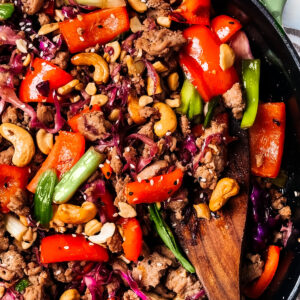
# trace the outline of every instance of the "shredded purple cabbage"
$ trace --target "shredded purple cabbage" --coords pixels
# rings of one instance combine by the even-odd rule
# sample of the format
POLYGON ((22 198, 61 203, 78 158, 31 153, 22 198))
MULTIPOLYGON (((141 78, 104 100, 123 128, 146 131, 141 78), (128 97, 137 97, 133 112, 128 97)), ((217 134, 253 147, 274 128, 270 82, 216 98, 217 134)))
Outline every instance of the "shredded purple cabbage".
POLYGON ((77 16, 79 12, 79 10, 77 8, 69 6, 63 6, 62 9, 62 13, 66 19, 72 19, 76 17, 77 17, 77 16))
POLYGON ((0 26, 0 33, 1 37, 0 41, 0 45, 16 45, 16 41, 19 39, 22 39, 15 31, 8 26, 2 25, 4 26, 0 26))
POLYGON ((124 50, 130 54, 132 54, 136 51, 133 47, 133 41, 140 37, 142 33, 143 32, 139 31, 130 35, 122 42, 122 47, 121 45, 122 50, 124 50))
POLYGON ((147 60, 145 58, 144 62, 147 69, 148 76, 151 78, 154 84, 153 89, 155 95, 155 93, 158 83, 158 79, 159 77, 155 69, 151 63, 147 60))
POLYGON ((125 281, 126 279, 126 281, 130 287, 133 292, 142 300, 150 300, 139 288, 137 283, 132 277, 130 271, 127 271, 127 273, 123 271, 119 270, 120 275, 122 276, 125 281))
POLYGON ((253 237, 252 242, 252 246, 255 251, 259 252, 265 249, 267 241, 268 241, 269 235, 274 229, 278 224, 278 216, 274 218, 272 209, 270 205, 270 195, 266 191, 261 189, 258 185, 254 184, 252 190, 250 198, 251 199, 252 213, 253 224, 252 229, 253 237))
POLYGON ((136 172, 138 173, 144 169, 148 164, 150 164, 153 159, 158 151, 158 147, 156 143, 151 139, 144 135, 137 133, 133 134, 132 134, 127 137, 127 140, 136 139, 140 140, 146 144, 146 145, 150 146, 150 150, 149 157, 146 158, 142 157, 140 159, 137 164, 136 172))
POLYGON ((199 292, 192 296, 187 297, 185 300, 197 300, 203 297, 204 295, 205 297, 205 292, 204 290, 200 290, 199 292))
POLYGON ((51 41, 44 35, 39 38, 39 45, 40 53, 40 57, 47 60, 50 60, 54 58, 56 53, 60 48, 62 44, 62 38, 60 34, 56 42, 53 42, 51 41))
POLYGON ((280 228, 280 232, 282 233, 282 241, 285 248, 286 246, 288 241, 292 233, 293 225, 292 221, 291 222, 290 219, 286 225, 282 225, 281 230, 280 228))
POLYGON ((5 295, 0 299, 3 300, 22 300, 23 298, 23 296, 19 293, 11 288, 7 289, 6 288, 6 292, 5 295))
POLYGON ((252 59, 254 58, 251 50, 249 40, 247 36, 243 31, 238 31, 231 40, 230 43, 230 45, 234 51, 237 58, 240 59, 252 59))

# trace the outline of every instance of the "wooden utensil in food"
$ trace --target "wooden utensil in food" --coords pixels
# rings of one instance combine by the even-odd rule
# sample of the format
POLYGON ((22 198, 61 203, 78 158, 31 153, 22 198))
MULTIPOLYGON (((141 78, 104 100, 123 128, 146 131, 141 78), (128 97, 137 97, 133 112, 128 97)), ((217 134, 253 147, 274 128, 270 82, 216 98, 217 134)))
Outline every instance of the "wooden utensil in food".
POLYGON ((239 182, 241 189, 239 195, 229 200, 227 204, 218 212, 218 217, 210 220, 197 220, 194 215, 185 223, 178 224, 175 229, 182 246, 191 262, 194 266, 199 277, 210 300, 235 300, 240 299, 240 263, 242 244, 247 212, 249 180, 249 158, 248 135, 246 131, 239 130, 237 126, 233 126, 234 130, 233 134, 240 139, 229 146, 228 153, 229 163, 224 176, 234 178, 239 182))

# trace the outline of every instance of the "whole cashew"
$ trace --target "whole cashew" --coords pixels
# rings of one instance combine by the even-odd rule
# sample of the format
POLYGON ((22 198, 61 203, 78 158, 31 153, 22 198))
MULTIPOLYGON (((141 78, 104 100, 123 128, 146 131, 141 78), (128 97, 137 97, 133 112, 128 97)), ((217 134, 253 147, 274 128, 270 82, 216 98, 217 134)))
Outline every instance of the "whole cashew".
POLYGON ((30 163, 31 160, 35 153, 35 147, 34 142, 30 133, 21 127, 10 123, 3 123, 0 127, 0 134, 6 139, 12 143, 15 151, 13 156, 12 161, 14 165, 19 167, 23 167, 30 163))
POLYGON ((71 61, 74 65, 78 66, 83 65, 94 66, 95 70, 94 71, 93 77, 94 81, 98 84, 105 83, 108 81, 109 77, 109 70, 107 62, 99 55, 95 53, 79 53, 72 57, 71 61))
POLYGON ((81 224, 86 223, 93 219, 96 215, 98 210, 97 209, 96 205, 91 202, 84 202, 81 207, 76 205, 70 204, 60 204, 53 218, 53 219, 57 219, 65 223, 72 224, 81 224))
POLYGON ((80 300, 80 296, 79 292, 75 289, 70 289, 66 290, 60 297, 59 300, 80 300))
POLYGON ((45 130, 44 129, 40 129, 37 133, 36 136, 36 140, 38 147, 42 153, 48 155, 50 152, 53 146, 53 134, 49 133, 45 130))
POLYGON ((219 180, 215 188, 212 193, 209 203, 209 206, 210 210, 214 212, 218 210, 223 206, 225 205, 229 198, 234 196, 238 194, 239 192, 239 186, 236 180, 231 178, 224 178, 220 180, 219 180))
POLYGON ((161 102, 157 102, 153 107, 157 109, 159 112, 161 117, 160 121, 156 122, 154 125, 154 130, 155 134, 159 137, 163 137, 167 132, 171 132, 171 133, 175 131, 177 127, 177 120, 176 115, 172 109, 166 104, 161 102))

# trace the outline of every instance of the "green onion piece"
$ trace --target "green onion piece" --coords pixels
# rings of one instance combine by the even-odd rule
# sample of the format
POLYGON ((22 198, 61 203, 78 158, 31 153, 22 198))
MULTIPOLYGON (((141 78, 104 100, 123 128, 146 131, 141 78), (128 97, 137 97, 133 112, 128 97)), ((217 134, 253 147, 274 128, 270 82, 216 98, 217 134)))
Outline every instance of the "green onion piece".
POLYGON ((150 219, 154 222, 156 230, 163 241, 166 245, 172 252, 185 269, 191 273, 195 273, 195 269, 191 263, 184 257, 176 242, 173 234, 171 230, 167 224, 166 224, 161 215, 155 203, 149 206, 150 219))
POLYGON ((270 182, 278 187, 283 188, 286 186, 286 183, 288 179, 288 176, 284 170, 280 170, 280 172, 277 177, 273 179, 269 179, 269 183, 270 182))
POLYGON ((177 110, 179 113, 186 114, 189 119, 198 122, 201 120, 201 115, 203 111, 203 107, 202 100, 199 93, 193 85, 193 84, 188 81, 190 80, 185 79, 181 91, 181 105, 177 110))
POLYGON ((34 211, 36 219, 44 226, 48 225, 53 215, 52 202, 55 186, 58 180, 57 178, 56 171, 52 169, 48 169, 41 176, 39 180, 34 198, 34 211))
POLYGON ((30 282, 26 279, 24 278, 20 280, 15 286, 15 290, 20 293, 22 293, 30 284, 30 282))
POLYGON ((4 4, 0 4, 0 21, 6 20, 10 18, 12 15, 14 11, 14 9, 15 9, 13 4, 11 3, 2 3, 4 4))
POLYGON ((246 129, 252 126, 254 123, 257 113, 259 101, 259 93, 260 71, 260 62, 259 58, 254 60, 242 60, 242 74, 244 87, 246 92, 247 102, 246 109, 243 116, 241 124, 241 128, 246 129))
POLYGON ((100 163, 102 163, 105 159, 105 155, 98 153, 94 148, 90 148, 80 159, 69 171, 65 173, 60 181, 55 188, 53 199, 54 203, 60 204, 64 203, 70 200, 77 190, 97 169, 100 163))
POLYGON ((204 120, 203 126, 206 128, 210 126, 210 123, 213 117, 213 113, 216 107, 220 100, 220 98, 218 97, 214 97, 208 104, 208 110, 204 120))
MULTIPOLYGON (((121 7, 126 6, 126 2, 123 0, 76 0, 75 2, 80 5, 97 7, 100 8, 106 8, 121 7)), ((68 4, 70 4, 69 0, 65 2, 68 4)))

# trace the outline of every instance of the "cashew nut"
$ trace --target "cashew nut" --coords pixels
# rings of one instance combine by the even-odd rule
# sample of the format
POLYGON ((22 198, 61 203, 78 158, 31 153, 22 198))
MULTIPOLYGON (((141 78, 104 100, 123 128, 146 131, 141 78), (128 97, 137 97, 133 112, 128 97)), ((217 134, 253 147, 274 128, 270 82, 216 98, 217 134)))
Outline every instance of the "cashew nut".
POLYGON ((156 20, 158 24, 164 27, 169 28, 170 28, 171 24, 171 19, 167 16, 168 17, 163 16, 159 16, 156 20))
POLYGON ((201 203, 199 204, 193 205, 195 210, 196 210, 197 217, 199 218, 203 218, 209 220, 210 220, 210 216, 211 217, 209 209, 207 204, 205 203, 201 203))
POLYGON ((57 89, 59 90, 57 90, 60 95, 66 95, 72 92, 75 87, 79 84, 79 80, 75 79, 62 86, 57 89))
POLYGON ((66 290, 60 297, 59 300, 80 300, 80 296, 79 292, 75 289, 68 289, 70 290, 66 290))
POLYGON ((135 16, 130 19, 130 30, 134 33, 139 32, 137 31, 142 31, 143 29, 144 28, 139 19, 137 16, 135 16))
POLYGON ((15 151, 13 156, 12 161, 14 165, 19 167, 23 167, 30 163, 31 160, 35 153, 35 149, 34 142, 30 133, 21 127, 10 123, 3 123, 0 127, 0 134, 6 139, 12 143, 15 151))
POLYGON ((149 104, 153 102, 153 98, 149 96, 145 95, 144 95, 140 97, 139 100, 139 105, 140 107, 144 107, 149 104))
POLYGON ((168 80, 168 85, 171 91, 176 91, 179 85, 179 76, 177 72, 175 72, 171 74, 168 77, 167 82, 168 80))
POLYGON ((110 56, 110 62, 112 63, 116 61, 119 57, 121 52, 121 47, 119 42, 117 41, 116 41, 106 44, 106 47, 112 47, 113 49, 113 54, 108 56, 110 56))
POLYGON ((96 94, 98 95, 93 95, 91 98, 90 105, 97 105, 101 106, 105 105, 108 101, 109 99, 107 95, 101 94, 96 94))
POLYGON ((142 117, 141 116, 139 110, 140 112, 141 106, 140 108, 138 98, 131 94, 128 97, 128 111, 130 116, 134 122, 135 123, 139 125, 140 125, 146 122, 146 119, 142 117))
POLYGON ((167 132, 171 132, 172 133, 176 130, 177 126, 177 120, 176 115, 172 109, 168 105, 164 103, 158 102, 153 107, 157 109, 159 112, 161 117, 160 121, 156 122, 154 125, 154 130, 155 134, 159 137, 163 137, 167 132))
POLYGON ((79 224, 86 223, 91 220, 96 216, 97 212, 97 208, 95 204, 91 202, 84 202, 81 207, 76 205, 70 204, 61 204, 59 205, 57 210, 53 219, 57 219, 65 223, 72 224, 79 224))
POLYGON ((97 235, 90 236, 89 239, 92 242, 96 244, 104 244, 108 239, 114 235, 116 229, 116 225, 113 223, 106 222, 101 229, 100 233, 97 235))
POLYGON ((233 49, 227 44, 221 44, 220 47, 220 66, 223 71, 224 71, 232 67, 234 63, 235 59, 235 54, 233 49))
POLYGON ((168 69, 164 64, 161 63, 163 62, 157 61, 153 64, 154 69, 159 73, 165 72, 169 70, 168 69))
POLYGON ((89 82, 86 87, 85 90, 88 95, 92 96, 96 94, 97 92, 97 88, 94 82, 89 82))
POLYGON ((43 129, 41 129, 37 132, 36 137, 37 145, 41 152, 44 154, 48 155, 50 152, 53 146, 53 134, 49 133, 45 130, 43 129))
POLYGON ((119 202, 118 207, 119 205, 119 215, 124 218, 131 218, 136 217, 137 214, 135 208, 125 202, 119 202))
POLYGON ((74 56, 73 56, 71 60, 72 64, 73 64, 77 66, 81 65, 85 65, 94 66, 95 70, 94 71, 93 77, 94 81, 98 84, 104 83, 108 83, 107 82, 109 78, 109 70, 107 62, 99 55, 95 53, 80 53, 74 56))
POLYGON ((147 94, 150 96, 157 94, 159 94, 163 92, 160 81, 160 78, 157 74, 157 79, 156 90, 155 88, 155 84, 153 80, 150 76, 148 76, 147 81, 147 94))
POLYGON ((116 108, 112 110, 108 117, 109 120, 112 121, 117 121, 119 118, 121 110, 118 108, 116 108))
POLYGON ((147 5, 143 2, 140 0, 128 0, 129 5, 136 11, 140 13, 144 13, 147 9, 147 5))
POLYGON ((231 178, 224 178, 220 180, 219 180, 215 188, 212 193, 209 203, 209 206, 210 210, 214 212, 218 210, 225 205, 229 198, 234 196, 238 194, 239 192, 239 186, 236 180, 231 178))
POLYGON ((92 220, 85 224, 84 232, 87 236, 91 236, 96 234, 96 233, 100 232, 100 231, 102 227, 102 223, 101 223, 96 219, 92 219, 92 220))
POLYGON ((45 35, 54 31, 58 29, 59 29, 59 23, 48 23, 50 24, 46 24, 42 26, 38 32, 38 35, 45 35))

